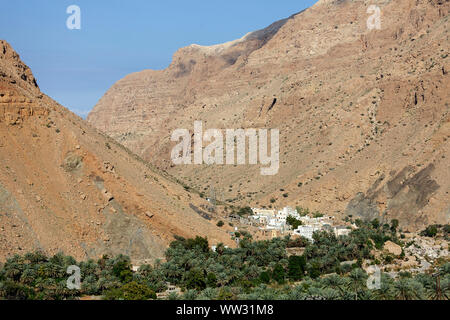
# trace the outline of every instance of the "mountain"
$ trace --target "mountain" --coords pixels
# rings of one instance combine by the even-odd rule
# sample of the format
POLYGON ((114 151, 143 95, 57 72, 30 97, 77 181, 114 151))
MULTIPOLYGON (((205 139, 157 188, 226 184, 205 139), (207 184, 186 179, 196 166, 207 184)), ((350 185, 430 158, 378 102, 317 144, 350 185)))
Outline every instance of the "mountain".
POLYGON ((381 29, 369 29, 367 22, 373 13, 368 10, 372 2, 357 0, 321 0, 311 8, 233 42, 212 46, 191 45, 176 52, 169 68, 159 71, 146 70, 129 75, 114 84, 99 101, 87 118, 91 124, 149 161, 197 189, 206 191, 212 186, 228 203, 261 206, 298 205, 342 217, 349 216, 386 221, 396 218, 405 230, 415 230, 432 223, 448 223, 450 216, 450 178, 449 51, 449 0, 415 0, 375 1, 381 12, 381 29), (174 143, 170 140, 172 132, 179 128, 193 129, 194 120, 202 121, 205 128, 276 128, 280 130, 280 170, 276 176, 260 176, 259 166, 205 166, 194 165, 174 166, 170 157, 174 143))
POLYGON ((41 92, 31 71, 7 42, 0 40, 0 261, 14 254, 40 250, 49 255, 62 251, 79 259, 96 258, 106 254, 115 255, 120 253, 129 255, 133 261, 154 260, 163 257, 164 251, 175 235, 187 237, 207 236, 211 243, 221 242, 230 244, 231 240, 224 229, 219 229, 213 222, 202 217, 200 207, 208 203, 197 195, 189 193, 174 178, 156 169, 113 140, 105 136, 78 117, 41 92))

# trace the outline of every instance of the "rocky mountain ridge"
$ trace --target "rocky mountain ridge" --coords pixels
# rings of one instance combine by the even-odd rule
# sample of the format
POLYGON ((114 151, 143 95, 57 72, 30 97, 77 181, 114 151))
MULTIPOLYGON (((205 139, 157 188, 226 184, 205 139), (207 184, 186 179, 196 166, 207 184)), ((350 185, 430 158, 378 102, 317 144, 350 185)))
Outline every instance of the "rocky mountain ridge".
POLYGON ((343 217, 347 215, 385 221, 397 218, 405 229, 419 229, 431 223, 446 223, 450 220, 449 172, 448 168, 450 128, 449 103, 449 1, 433 0, 364 1, 360 0, 323 0, 310 8, 283 21, 255 40, 249 37, 224 45, 208 47, 192 46, 178 50, 169 68, 159 71, 147 70, 130 75, 119 81, 103 96, 88 117, 90 123, 154 164, 185 181, 191 186, 205 192, 214 187, 220 199, 232 204, 263 206, 299 205, 343 217), (259 176, 259 166, 174 166, 169 156, 174 144, 170 140, 171 133, 178 128, 192 129, 194 120, 203 121, 205 128, 278 128, 281 134, 280 173, 272 177, 259 176), (379 6, 381 14, 381 30, 370 30, 367 26, 370 5, 379 6))
POLYGON ((122 146, 102 134, 72 113, 41 92, 31 71, 6 41, 0 40, 0 262, 14 254, 40 250, 47 254, 54 254, 60 251, 80 259, 97 258, 106 255, 128 254, 134 262, 153 261, 163 256, 164 251, 175 235, 194 237, 198 235, 207 236, 212 243, 224 242, 232 245, 231 240, 224 229, 220 229, 191 208, 208 204, 197 195, 188 192, 170 176, 157 170, 122 146))

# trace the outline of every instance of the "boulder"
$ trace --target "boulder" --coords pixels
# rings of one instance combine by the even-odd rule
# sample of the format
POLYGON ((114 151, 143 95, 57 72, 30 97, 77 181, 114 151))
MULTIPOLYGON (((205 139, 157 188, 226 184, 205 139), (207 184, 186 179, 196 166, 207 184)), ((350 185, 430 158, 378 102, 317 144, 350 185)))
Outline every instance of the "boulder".
POLYGON ((398 245, 390 241, 387 241, 385 244, 383 249, 391 254, 395 255, 396 256, 400 256, 402 253, 402 248, 398 245))
POLYGON ((151 219, 152 217, 153 219, 154 214, 153 214, 150 212, 146 212, 146 216, 151 219))

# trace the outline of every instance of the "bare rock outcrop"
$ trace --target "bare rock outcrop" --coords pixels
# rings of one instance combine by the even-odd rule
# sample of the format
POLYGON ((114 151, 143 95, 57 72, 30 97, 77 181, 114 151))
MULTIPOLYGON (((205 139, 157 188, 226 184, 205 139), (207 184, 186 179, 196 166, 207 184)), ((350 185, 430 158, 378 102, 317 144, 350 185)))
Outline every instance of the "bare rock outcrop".
POLYGON ((391 254, 396 256, 400 256, 402 253, 402 248, 398 245, 390 241, 387 241, 384 245, 383 249, 391 254))

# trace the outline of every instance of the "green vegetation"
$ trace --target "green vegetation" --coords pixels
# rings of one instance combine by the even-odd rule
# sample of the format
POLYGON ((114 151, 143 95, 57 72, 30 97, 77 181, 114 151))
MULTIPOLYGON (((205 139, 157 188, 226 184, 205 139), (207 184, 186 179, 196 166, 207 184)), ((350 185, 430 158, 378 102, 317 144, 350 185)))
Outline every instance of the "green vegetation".
POLYGON ((297 281, 301 280, 304 276, 305 274, 306 260, 304 256, 290 256, 288 262, 288 277, 293 281, 297 281))
POLYGON ((253 215, 253 212, 251 208, 249 207, 241 207, 243 208, 239 208, 239 211, 238 209, 237 213, 239 216, 244 216, 253 215))
POLYGON ((447 235, 450 234, 450 225, 446 224, 443 228, 443 230, 447 235))
POLYGON ((133 281, 126 284, 119 288, 109 289, 111 290, 106 291, 105 296, 105 300, 143 300, 156 299, 156 295, 155 292, 145 285, 137 282, 133 281))
MULTIPOLYGON (((113 258, 105 256, 96 261, 77 262, 71 257, 59 254, 49 258, 39 252, 13 256, 0 267, 0 299, 46 299, 50 300, 71 299, 87 295, 98 295, 111 300, 139 300, 156 299, 156 293, 165 292, 168 282, 182 289, 182 295, 171 294, 168 299, 193 299, 248 300, 283 299, 301 300, 306 299, 344 300, 354 299, 359 300, 379 299, 384 300, 435 299, 439 297, 435 278, 430 274, 419 274, 414 276, 408 273, 400 273, 396 280, 382 272, 381 289, 368 290, 366 283, 368 276, 361 268, 362 261, 370 260, 374 263, 379 262, 372 255, 372 250, 383 246, 388 240, 401 244, 392 230, 396 228, 395 223, 387 226, 374 221, 367 223, 357 220, 358 229, 351 232, 349 236, 336 237, 333 233, 315 232, 313 243, 303 238, 292 239, 288 237, 262 241, 252 241, 250 234, 242 233, 239 248, 231 249, 219 244, 213 252, 206 238, 198 237, 190 240, 177 236, 165 253, 165 262, 158 261, 153 265, 142 265, 137 272, 132 272, 130 259, 122 255, 113 258), (68 276, 65 271, 70 264, 81 267, 81 290, 70 290, 65 287, 68 276), (286 248, 302 248, 303 255, 288 256, 286 248)), ((450 294, 450 263, 442 261, 440 267, 441 298, 449 299, 450 294)), ((393 259, 390 255, 382 259, 393 259)))
POLYGON ((437 235, 438 231, 438 229, 436 225, 431 225, 433 226, 428 226, 421 234, 421 235, 429 237, 435 237, 437 235))
POLYGON ((431 225, 421 232, 422 237, 423 236, 430 237, 435 237, 440 235, 444 237, 447 241, 450 241, 450 224, 442 225, 436 224, 438 225, 431 225))
POLYGON ((302 226, 302 222, 294 217, 290 216, 288 216, 286 220, 286 223, 291 226, 292 226, 293 230, 297 229, 301 224, 302 226))
POLYGON ((313 214, 313 218, 320 218, 324 217, 324 214, 319 212, 314 212, 313 214))
POLYGON ((297 205, 296 210, 300 216, 304 217, 305 216, 309 215, 310 213, 309 209, 306 209, 298 206, 297 205))

